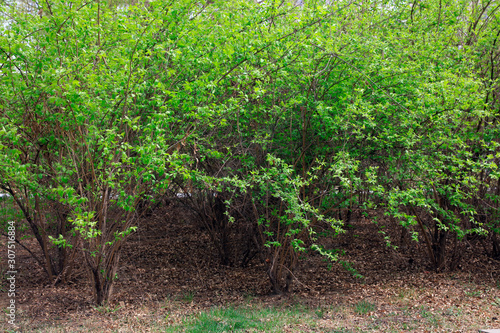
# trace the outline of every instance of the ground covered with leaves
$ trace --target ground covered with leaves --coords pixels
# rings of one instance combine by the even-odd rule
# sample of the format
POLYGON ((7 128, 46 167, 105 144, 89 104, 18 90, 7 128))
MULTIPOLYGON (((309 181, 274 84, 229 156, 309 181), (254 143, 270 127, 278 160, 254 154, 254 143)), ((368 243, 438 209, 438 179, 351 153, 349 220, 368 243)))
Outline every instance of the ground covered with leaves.
MULTIPOLYGON (((156 211, 146 218, 124 247, 113 299, 107 306, 97 307, 93 305, 90 287, 85 284, 85 271, 75 271, 72 281, 65 285, 54 286, 46 282, 43 271, 24 249, 18 248, 17 259, 18 271, 17 290, 18 316, 15 330, 4 318, 1 324, 4 331, 35 332, 223 332, 235 331, 250 332, 353 332, 371 331, 468 332, 483 328, 500 328, 500 262, 482 254, 480 240, 471 240, 464 249, 462 265, 454 272, 435 273, 428 270, 428 264, 420 243, 396 249, 387 246, 382 234, 377 232, 378 227, 367 219, 358 219, 348 225, 346 233, 336 237, 325 237, 322 242, 329 247, 346 250, 342 260, 349 263, 365 278, 356 278, 339 264, 331 265, 316 253, 302 254, 300 265, 296 271, 293 291, 286 295, 271 295, 263 263, 257 257, 245 268, 222 266, 215 255, 208 235, 186 210, 171 205, 156 211)), ((7 304, 6 282, 3 278, 1 305, 4 310, 7 304)), ((5 275, 5 251, 2 251, 2 269, 5 275)))

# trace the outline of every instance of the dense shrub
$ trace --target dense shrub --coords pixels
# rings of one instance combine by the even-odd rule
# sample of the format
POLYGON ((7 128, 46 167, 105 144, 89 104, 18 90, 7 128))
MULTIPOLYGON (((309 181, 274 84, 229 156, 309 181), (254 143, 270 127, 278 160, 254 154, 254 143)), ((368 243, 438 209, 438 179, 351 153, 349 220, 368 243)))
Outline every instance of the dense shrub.
POLYGON ((128 4, 53 0, 29 11, 7 3, 2 5, 0 76, 0 188, 11 196, 43 252, 42 262, 51 282, 66 281, 77 255, 84 259, 98 304, 110 299, 122 245, 138 226, 142 212, 166 193, 185 193, 184 202, 194 209, 209 233, 223 264, 245 263, 257 254, 264 263, 274 292, 289 291, 299 252, 311 247, 335 261, 335 251, 323 248, 315 239, 318 228, 329 228, 337 235, 354 214, 384 213, 391 228, 404 227, 413 240, 425 242, 430 263, 436 271, 458 265, 460 241, 474 234, 491 239, 491 254, 499 256, 499 152, 498 19, 497 6, 456 1, 367 1, 360 4, 347 1, 305 3, 301 6, 285 3, 167 1, 161 0, 128 4), (228 247, 229 237, 242 241, 240 250, 228 247))

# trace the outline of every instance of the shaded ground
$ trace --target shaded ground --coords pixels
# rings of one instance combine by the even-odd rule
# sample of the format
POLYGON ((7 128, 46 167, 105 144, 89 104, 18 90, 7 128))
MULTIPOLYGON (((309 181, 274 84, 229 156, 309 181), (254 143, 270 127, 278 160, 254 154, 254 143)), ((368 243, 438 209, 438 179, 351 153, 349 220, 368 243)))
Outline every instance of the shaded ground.
MULTIPOLYGON (((500 262, 485 256, 476 243, 464 249, 464 262, 458 272, 438 274, 427 271, 425 258, 420 250, 414 246, 404 251, 388 248, 375 225, 365 220, 353 222, 347 233, 337 238, 323 240, 332 248, 346 249, 345 259, 366 278, 356 279, 337 263, 328 270, 328 264, 318 255, 308 254, 303 258, 296 273, 297 282, 290 296, 270 296, 268 282, 263 265, 255 258, 247 268, 229 267, 220 265, 207 235, 186 211, 170 206, 151 214, 124 248, 113 301, 106 307, 94 308, 83 270, 77 278, 77 283, 59 287, 48 286, 41 269, 25 250, 17 249, 18 279, 19 331, 48 331, 57 326, 61 332, 93 331, 98 332, 124 332, 161 331, 168 327, 181 331, 186 320, 194 320, 194 315, 221 306, 256 308, 274 307, 278 311, 301 308, 308 318, 297 324, 283 326, 279 331, 291 332, 380 331, 471 331, 480 328, 500 328, 500 262)), ((5 309, 7 299, 4 282, 0 306, 5 309)), ((5 253, 2 253, 2 268, 5 273, 5 253)), ((10 328, 4 320, 0 327, 10 328)), ((0 245, 5 248, 5 238, 0 245)))

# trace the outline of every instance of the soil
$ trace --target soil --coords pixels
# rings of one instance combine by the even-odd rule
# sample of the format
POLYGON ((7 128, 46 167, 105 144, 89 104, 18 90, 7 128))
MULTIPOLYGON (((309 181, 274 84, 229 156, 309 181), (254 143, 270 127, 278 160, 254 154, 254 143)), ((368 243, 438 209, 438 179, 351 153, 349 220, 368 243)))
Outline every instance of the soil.
MULTIPOLYGON (((430 270, 423 243, 402 242, 397 249, 387 246, 379 226, 364 218, 357 219, 349 224, 346 233, 336 237, 325 237, 321 240, 325 247, 346 250, 342 260, 351 264, 364 278, 356 278, 339 263, 330 264, 317 253, 302 254, 299 266, 294 273, 295 281, 292 292, 286 295, 271 295, 264 264, 256 257, 244 268, 221 265, 207 232, 186 209, 172 204, 157 210, 142 220, 137 232, 130 237, 123 249, 120 266, 112 300, 105 311, 94 306, 90 288, 83 270, 77 272, 72 281, 65 285, 54 286, 47 281, 42 269, 26 250, 17 246, 16 261, 18 266, 17 285, 18 322, 22 331, 41 329, 50 325, 65 327, 69 333, 76 330, 89 320, 99 323, 102 332, 116 331, 120 324, 112 315, 115 309, 123 316, 141 317, 141 313, 153 313, 152 309, 168 311, 178 314, 170 317, 173 323, 184 315, 216 306, 243 304, 250 299, 269 305, 303 304, 311 308, 319 307, 331 309, 336 306, 350 306, 364 300, 378 305, 371 317, 382 325, 390 320, 401 322, 409 321, 425 307, 429 311, 439 311, 442 315, 450 309, 461 309, 462 316, 455 319, 454 329, 466 332, 468 327, 500 328, 500 306, 493 303, 500 298, 500 261, 488 257, 480 240, 465 242, 462 251, 463 259, 460 266, 453 272, 435 273, 430 270)), ((351 312, 347 314, 332 313, 323 317, 320 327, 334 329, 339 322, 345 327, 359 327, 361 319, 351 312)), ((5 279, 2 288, 0 306, 5 309, 8 303, 5 279)), ((33 251, 37 250, 36 244, 28 239, 24 244, 33 251)), ((2 272, 6 272, 6 251, 2 251, 2 272)), ((394 230, 393 239, 399 239, 399 230, 394 230)), ((6 249, 6 239, 2 237, 0 245, 6 249)), ((10 329, 6 322, 1 322, 0 328, 10 329)), ((137 331, 148 331, 145 325, 137 331)))

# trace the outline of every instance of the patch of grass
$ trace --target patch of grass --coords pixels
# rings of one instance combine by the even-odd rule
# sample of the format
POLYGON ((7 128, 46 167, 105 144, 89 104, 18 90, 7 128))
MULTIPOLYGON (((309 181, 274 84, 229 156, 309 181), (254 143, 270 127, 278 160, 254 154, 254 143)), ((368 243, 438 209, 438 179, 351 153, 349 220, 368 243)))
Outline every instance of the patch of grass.
POLYGON ((182 326, 184 332, 189 332, 193 333, 200 332, 223 332, 246 331, 273 332, 282 332, 284 326, 290 327, 290 326, 307 323, 308 325, 312 325, 312 318, 309 313, 303 313, 294 309, 272 308, 239 308, 230 307, 226 308, 218 308, 187 318, 182 325, 177 326, 173 326, 166 328, 166 332, 179 332, 182 326))
POLYGON ((420 309, 420 313, 423 318, 428 318, 433 315, 431 314, 433 313, 429 312, 427 308, 423 306, 421 306, 420 309))
POLYGON ((355 304, 355 312, 359 314, 366 314, 370 312, 372 312, 376 310, 376 305, 367 301, 363 300, 355 304))
POLYGON ((414 326, 408 323, 404 323, 404 321, 401 325, 401 328, 405 330, 412 330, 416 329, 416 326, 414 326))
POLYGON ((478 291, 473 290, 469 291, 465 291, 465 294, 470 297, 480 297, 481 295, 481 291, 478 291))
POLYGON ((123 307, 117 305, 117 306, 113 308, 106 304, 106 305, 99 306, 93 307, 96 310, 101 313, 113 313, 121 309, 123 307))
POLYGON ((500 308, 500 297, 496 297, 494 301, 493 300, 492 305, 496 306, 500 308))
POLYGON ((318 308, 315 312, 316 316, 320 319, 324 318, 324 309, 320 308, 318 308))
POLYGON ((427 320, 429 324, 435 327, 437 327, 439 324, 439 318, 433 313, 427 310, 429 309, 423 306, 422 305, 420 313, 422 317, 423 318, 427 320))
POLYGON ((184 293, 182 297, 182 300, 187 303, 191 303, 193 301, 195 293, 193 291, 189 291, 189 292, 184 293))
POLYGON ((415 289, 411 288, 402 288, 398 293, 398 298, 403 299, 407 299, 411 300, 415 298, 416 294, 416 293, 415 289))

